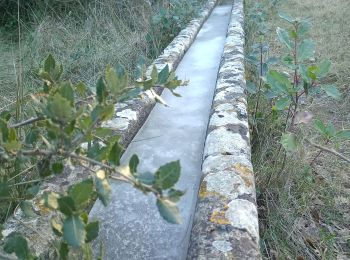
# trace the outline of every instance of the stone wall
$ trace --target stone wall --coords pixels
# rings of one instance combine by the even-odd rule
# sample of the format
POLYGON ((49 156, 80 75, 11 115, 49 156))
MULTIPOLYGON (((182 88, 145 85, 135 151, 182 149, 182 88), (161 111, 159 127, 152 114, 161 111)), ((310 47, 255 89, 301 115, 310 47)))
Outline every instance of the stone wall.
POLYGON ((228 29, 226 42, 217 81, 216 90, 212 106, 212 114, 209 122, 202 167, 203 177, 199 192, 196 212, 191 237, 191 242, 188 254, 188 259, 260 259, 258 217, 253 170, 251 160, 247 107, 246 86, 244 74, 244 25, 243 0, 234 0, 230 23, 228 29))
MULTIPOLYGON (((52 178, 42 184, 41 191, 36 198, 32 200, 36 216, 31 218, 25 218, 20 208, 17 208, 12 216, 5 222, 2 234, 4 238, 13 232, 18 232, 24 235, 27 240, 30 247, 36 255, 47 256, 47 250, 51 241, 55 238, 50 225, 50 219, 56 214, 46 210, 42 205, 39 198, 42 193, 49 190, 59 192, 65 191, 68 186, 87 177, 89 173, 85 170, 80 168, 76 168, 72 171, 68 169, 61 175, 52 178)), ((148 92, 143 94, 142 98, 138 98, 125 103, 117 104, 116 115, 114 119, 107 122, 106 126, 112 128, 122 135, 122 143, 127 146, 144 122, 155 104, 154 94, 148 92)), ((170 70, 174 70, 187 50, 191 45, 204 22, 208 17, 216 4, 217 0, 209 0, 197 18, 192 20, 187 27, 183 30, 178 35, 155 61, 150 68, 155 64, 159 71, 168 64, 170 70)), ((0 259, 16 259, 11 256, 7 256, 0 252, 0 259)), ((157 92, 158 94, 162 91, 158 88, 157 92)))

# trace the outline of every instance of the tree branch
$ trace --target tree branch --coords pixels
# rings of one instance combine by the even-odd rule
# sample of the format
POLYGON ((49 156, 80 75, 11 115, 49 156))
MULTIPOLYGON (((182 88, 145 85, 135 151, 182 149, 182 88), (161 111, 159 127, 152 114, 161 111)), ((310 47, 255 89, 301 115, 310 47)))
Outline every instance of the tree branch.
POLYGON ((328 148, 314 143, 311 141, 307 139, 306 140, 307 142, 313 146, 325 152, 331 153, 332 154, 350 163, 350 158, 347 157, 342 154, 339 153, 333 149, 328 148))

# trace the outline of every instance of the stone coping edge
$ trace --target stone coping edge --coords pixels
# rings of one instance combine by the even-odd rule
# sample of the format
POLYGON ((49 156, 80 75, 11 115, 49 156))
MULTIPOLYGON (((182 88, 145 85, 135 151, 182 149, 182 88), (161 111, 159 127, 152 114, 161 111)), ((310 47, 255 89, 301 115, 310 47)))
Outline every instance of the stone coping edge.
MULTIPOLYGON (((44 182, 38 195, 31 201, 33 205, 36 216, 31 218, 26 218, 20 208, 17 208, 13 215, 4 223, 2 233, 4 239, 12 232, 20 232, 26 239, 29 246, 37 256, 52 258, 48 249, 50 244, 55 237, 50 225, 50 219, 57 215, 53 212, 47 212, 41 205, 39 199, 40 195, 45 191, 52 191, 61 192, 67 190, 68 186, 81 180, 89 176, 86 170, 82 168, 73 169, 74 174, 71 173, 72 170, 67 170, 59 176, 56 176, 44 182)), ((137 132, 144 123, 156 102, 152 93, 146 91, 141 98, 136 98, 125 103, 116 104, 116 113, 115 118, 107 122, 105 126, 113 129, 122 136, 122 144, 126 147, 128 146, 137 132)), ((160 72, 167 64, 170 70, 174 71, 182 58, 193 42, 202 26, 209 16, 219 0, 208 0, 197 18, 193 19, 173 40, 164 50, 162 54, 155 60, 148 69, 150 71, 155 64, 160 72)), ((14 255, 7 255, 0 249, 0 259, 17 259, 14 255)), ((159 95, 163 89, 157 89, 156 91, 159 95)))
POLYGON ((244 23, 243 0, 234 0, 232 12, 219 71, 205 145, 202 168, 203 178, 200 187, 188 255, 188 259, 261 259, 259 247, 259 233, 254 174, 251 162, 251 153, 248 121, 246 87, 244 64, 244 41, 245 37, 243 28, 244 23))

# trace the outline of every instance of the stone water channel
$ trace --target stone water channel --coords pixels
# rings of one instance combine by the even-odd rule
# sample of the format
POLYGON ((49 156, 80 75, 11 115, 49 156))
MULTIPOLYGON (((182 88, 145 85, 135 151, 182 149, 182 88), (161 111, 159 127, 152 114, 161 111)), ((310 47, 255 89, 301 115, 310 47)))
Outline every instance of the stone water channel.
MULTIPOLYGON (((102 241, 106 260, 124 260, 135 259, 139 260, 226 259, 260 259, 258 226, 253 169, 250 160, 250 148, 244 73, 244 61, 243 0, 209 0, 198 17, 192 20, 153 63, 159 70, 168 65, 171 70, 176 69, 177 77, 190 80, 189 85, 179 89, 180 98, 164 91, 162 96, 169 106, 154 105, 155 101, 151 96, 145 95, 142 99, 138 98, 127 103, 118 104, 116 117, 110 121, 108 126, 121 134, 123 144, 128 146, 122 158, 124 164, 135 153, 141 158, 140 170, 154 172, 159 166, 171 161, 180 160, 181 166, 181 177, 176 188, 187 191, 181 199, 179 206, 183 221, 182 225, 173 225, 166 222, 161 218, 156 206, 154 197, 145 195, 126 184, 113 181, 111 202, 106 209, 97 200, 90 213, 90 219, 100 219, 100 234, 95 244, 96 250, 102 241)), ((14 232, 19 232, 25 237, 34 254, 44 259, 52 259, 49 245, 55 238, 49 220, 56 215, 55 211, 48 213, 41 210, 40 201, 40 194, 46 190, 65 191, 70 184, 88 177, 85 170, 76 168, 73 173, 66 173, 48 180, 43 183, 38 197, 32 200, 36 216, 27 220, 19 207, 4 225, 3 238, 14 232)), ((11 255, 3 259, 16 259, 11 255)), ((5 255, 0 251, 0 259, 5 255)))
POLYGON ((101 221, 100 238, 105 243, 106 253, 106 259, 185 259, 187 252, 201 175, 201 166, 207 127, 218 71, 224 44, 232 6, 228 4, 215 7, 212 13, 201 29, 192 45, 179 64, 176 70, 176 75, 182 79, 190 79, 189 85, 179 89, 180 98, 164 90, 162 97, 168 102, 169 107, 158 104, 154 107, 147 120, 129 145, 122 158, 122 162, 127 162, 134 153, 140 157, 140 172, 154 172, 162 165, 170 161, 179 159, 181 164, 181 176, 177 188, 187 191, 178 204, 183 218, 183 225, 172 225, 163 220, 156 209, 154 196, 146 196, 129 185, 113 182, 111 201, 106 209, 99 201, 94 206, 90 214, 91 219, 97 218, 101 221))
MULTIPOLYGON (((242 1, 237 1, 236 6, 229 0, 220 5, 216 6, 207 20, 203 25, 195 40, 178 65, 176 73, 180 79, 190 79, 189 85, 179 90, 180 98, 176 97, 165 91, 162 96, 170 106, 156 105, 149 115, 147 120, 138 132, 122 157, 122 161, 127 162, 133 154, 138 154, 141 160, 140 170, 153 172, 161 165, 174 160, 180 160, 181 166, 181 177, 177 188, 187 191, 178 204, 183 218, 183 225, 173 225, 168 223, 161 218, 155 205, 155 196, 147 196, 127 184, 113 182, 111 204, 106 208, 97 200, 89 216, 101 220, 100 234, 98 243, 102 241, 106 249, 105 255, 107 259, 147 259, 151 260, 164 259, 229 259, 259 259, 257 240, 257 217, 255 204, 248 201, 234 201, 244 204, 245 209, 241 211, 243 219, 235 218, 241 222, 236 227, 247 231, 240 232, 249 235, 243 235, 239 232, 234 233, 238 240, 242 237, 243 245, 231 245, 230 235, 231 229, 225 226, 230 217, 222 216, 222 223, 207 218, 211 216, 198 216, 202 226, 212 226, 212 230, 203 229, 204 232, 218 232, 217 236, 213 235, 207 241, 195 236, 202 235, 198 231, 191 240, 194 241, 188 256, 188 252, 199 187, 202 177, 202 166, 204 149, 206 141, 208 123, 210 116, 220 64, 226 62, 222 58, 229 25, 233 26, 237 24, 236 18, 242 17, 242 1), (252 246, 254 252, 245 254, 240 246, 250 251, 252 246), (240 8, 241 12, 232 11, 235 7, 240 8), (251 221, 249 213, 254 217, 251 221), (220 226, 225 229, 220 231, 220 226), (232 13, 237 17, 231 17, 232 13)), ((240 153, 248 154, 246 159, 238 156, 245 168, 250 170, 249 135, 246 110, 241 113, 245 115, 245 120, 241 121, 234 116, 238 114, 231 109, 233 115, 228 118, 230 124, 230 119, 244 127, 245 135, 243 139, 238 132, 239 139, 227 140, 226 144, 237 143, 228 149, 241 149, 240 153)), ((239 182, 223 178, 232 189, 238 188, 242 190, 239 182)), ((254 200, 254 192, 252 184, 250 189, 243 189, 254 200)), ((242 78, 242 67, 237 78, 242 78)), ((242 49, 238 58, 242 59, 242 49)), ((223 127, 222 132, 230 131, 223 127)), ((245 110, 246 102, 241 104, 245 110)), ((231 158, 232 162, 240 161, 231 158)), ((243 67, 242 61, 239 65, 243 67)))

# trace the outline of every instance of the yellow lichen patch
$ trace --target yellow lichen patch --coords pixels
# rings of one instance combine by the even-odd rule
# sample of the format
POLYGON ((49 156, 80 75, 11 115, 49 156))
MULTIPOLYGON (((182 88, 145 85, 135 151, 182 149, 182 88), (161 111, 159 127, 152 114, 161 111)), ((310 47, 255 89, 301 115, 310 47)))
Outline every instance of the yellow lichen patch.
POLYGON ((210 219, 211 222, 214 223, 222 225, 230 224, 230 222, 226 217, 225 215, 226 211, 214 211, 211 216, 210 219))
POLYGON ((201 198, 207 197, 207 188, 206 181, 203 181, 200 186, 199 195, 200 199, 201 198))
POLYGON ((244 175, 251 175, 252 173, 252 172, 251 168, 247 166, 240 163, 237 163, 233 165, 233 168, 240 173, 242 173, 244 175))
POLYGON ((241 176, 241 177, 243 180, 246 186, 249 187, 253 186, 253 183, 250 177, 245 176, 241 176))
POLYGON ((234 170, 239 173, 240 176, 243 180, 246 186, 249 187, 253 186, 253 182, 252 177, 253 179, 253 173, 250 167, 247 166, 240 163, 237 163, 233 165, 234 170))
POLYGON ((33 203, 38 210, 40 215, 42 216, 45 215, 49 214, 52 210, 44 205, 44 201, 40 198, 39 198, 35 200, 34 199, 33 203))
POLYGON ((211 196, 221 196, 220 194, 215 192, 209 191, 207 189, 207 183, 206 181, 202 181, 199 192, 199 198, 205 198, 211 196))

